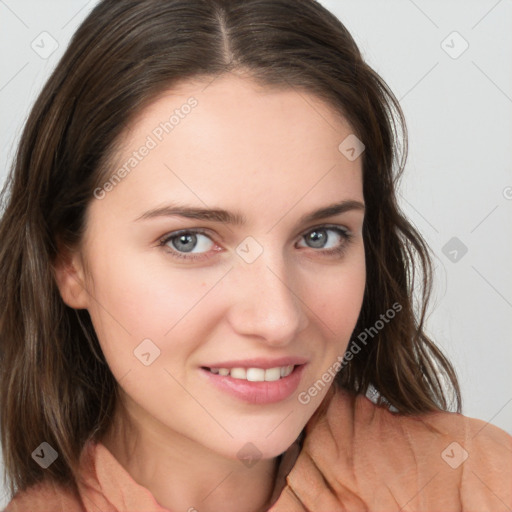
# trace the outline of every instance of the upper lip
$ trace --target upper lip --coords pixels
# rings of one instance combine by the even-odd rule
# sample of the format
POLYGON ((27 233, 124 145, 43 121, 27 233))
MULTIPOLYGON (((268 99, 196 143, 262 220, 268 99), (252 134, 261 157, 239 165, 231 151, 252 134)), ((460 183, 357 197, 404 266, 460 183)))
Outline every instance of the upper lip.
POLYGON ((203 367, 210 368, 258 368, 267 369, 277 367, 281 367, 293 365, 301 365, 306 363, 308 359, 301 357, 292 357, 288 356, 274 359, 262 358, 256 358, 233 360, 203 365, 203 367))

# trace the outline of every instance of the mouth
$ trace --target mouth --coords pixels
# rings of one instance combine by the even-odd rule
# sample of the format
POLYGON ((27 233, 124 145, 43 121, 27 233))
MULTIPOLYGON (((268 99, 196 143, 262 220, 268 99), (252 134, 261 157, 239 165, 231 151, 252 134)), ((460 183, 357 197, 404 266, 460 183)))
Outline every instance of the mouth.
POLYGON ((245 368, 241 367, 227 368, 202 367, 202 369, 206 370, 216 375, 224 376, 228 376, 235 379, 245 380, 251 382, 270 382, 277 381, 290 375, 297 367, 303 365, 286 365, 288 366, 283 366, 264 369, 256 367, 245 368))
POLYGON ((269 404, 279 402, 290 398, 299 386, 306 363, 302 364, 282 366, 264 369, 256 367, 245 368, 241 367, 226 368, 208 367, 200 367, 200 374, 207 379, 207 384, 212 385, 220 391, 246 403, 255 404, 269 404))

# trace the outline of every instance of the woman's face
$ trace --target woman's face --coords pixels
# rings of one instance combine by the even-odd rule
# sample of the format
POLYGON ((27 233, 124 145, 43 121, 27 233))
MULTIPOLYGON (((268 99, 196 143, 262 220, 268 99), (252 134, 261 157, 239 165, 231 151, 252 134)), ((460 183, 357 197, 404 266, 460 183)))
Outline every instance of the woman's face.
POLYGON ((314 96, 291 89, 278 91, 258 88, 252 81, 227 74, 210 83, 188 82, 167 92, 147 108, 129 128, 111 180, 97 190, 88 210, 87 227, 80 253, 74 255, 75 276, 58 278, 63 299, 73 307, 88 309, 105 357, 119 385, 123 403, 138 427, 162 436, 179 435, 232 459, 250 442, 263 458, 274 457, 289 447, 321 402, 332 382, 332 372, 347 346, 359 314, 365 283, 365 264, 362 228, 364 213, 361 159, 347 158, 338 147, 352 132, 348 124, 314 96), (240 368, 226 376, 206 368, 240 368), (314 212, 342 203, 341 209, 312 216, 314 212), (286 370, 270 368, 291 366, 295 369, 285 378, 286 370), (316 383, 317 393, 307 391, 316 383), (175 209, 191 211, 180 215, 175 209))

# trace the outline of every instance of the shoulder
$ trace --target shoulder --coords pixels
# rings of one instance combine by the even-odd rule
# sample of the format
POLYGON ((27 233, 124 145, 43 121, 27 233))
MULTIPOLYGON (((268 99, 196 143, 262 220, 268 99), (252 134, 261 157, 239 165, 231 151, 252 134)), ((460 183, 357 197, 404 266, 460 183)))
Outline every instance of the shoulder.
POLYGON ((411 498, 410 507, 422 510, 436 508, 474 510, 497 510, 504 507, 512 508, 512 436, 496 426, 481 420, 450 412, 435 412, 412 416, 395 413, 382 406, 378 406, 363 395, 357 395, 338 389, 323 414, 317 416, 308 429, 307 449, 312 459, 339 480, 340 476, 361 496, 375 495, 378 484, 382 490, 381 501, 387 499, 405 503, 411 498))
POLYGON ((488 455, 504 455, 505 460, 509 461, 512 454, 512 436, 500 428, 488 422, 457 413, 441 411, 414 415, 404 415, 393 411, 384 406, 378 406, 366 396, 353 394, 343 390, 338 390, 331 401, 322 420, 335 430, 342 428, 345 433, 348 419, 357 430, 352 433, 356 436, 370 436, 379 439, 380 444, 385 440, 395 443, 399 442, 408 444, 413 449, 416 445, 424 449, 426 443, 440 443, 441 447, 445 441, 458 442, 467 445, 467 449, 471 448, 473 457, 488 455))
POLYGON ((49 481, 45 481, 34 485, 22 491, 18 491, 13 497, 3 512, 83 512, 85 509, 79 497, 73 490, 58 484, 49 481))

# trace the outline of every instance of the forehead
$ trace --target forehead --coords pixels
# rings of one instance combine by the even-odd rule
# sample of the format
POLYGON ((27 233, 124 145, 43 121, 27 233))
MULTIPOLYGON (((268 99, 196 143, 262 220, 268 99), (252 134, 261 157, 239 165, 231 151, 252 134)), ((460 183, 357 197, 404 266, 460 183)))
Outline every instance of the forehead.
POLYGON ((172 133, 172 139, 188 136, 188 142, 196 141, 204 147, 207 141, 229 135, 233 146, 247 148, 247 135, 258 137, 257 141, 274 147, 295 142, 297 146, 307 140, 308 144, 300 153, 316 147, 331 146, 344 134, 353 132, 344 117, 332 107, 310 92, 294 87, 260 85, 251 79, 229 73, 220 76, 201 80, 197 79, 182 82, 162 93, 133 120, 124 140, 130 140, 130 135, 136 136, 151 133, 158 139, 165 138, 172 133), (173 128, 165 130, 164 125, 170 120, 173 128), (180 122, 188 118, 187 124, 180 122), (273 137, 279 133, 279 138, 273 137))
POLYGON ((122 179, 108 195, 108 201, 120 200, 134 207, 145 202, 161 202, 178 197, 189 204, 212 205, 222 202, 225 208, 230 202, 239 209, 240 203, 256 199, 265 204, 276 203, 283 209, 300 200, 306 207, 309 201, 316 206, 323 197, 322 204, 348 198, 362 200, 361 159, 350 161, 339 150, 340 143, 352 133, 351 127, 339 113, 314 95, 294 88, 270 88, 258 85, 250 79, 228 74, 213 79, 183 82, 161 94, 134 119, 126 131, 112 173, 124 168, 122 179))

